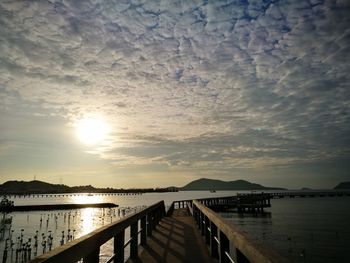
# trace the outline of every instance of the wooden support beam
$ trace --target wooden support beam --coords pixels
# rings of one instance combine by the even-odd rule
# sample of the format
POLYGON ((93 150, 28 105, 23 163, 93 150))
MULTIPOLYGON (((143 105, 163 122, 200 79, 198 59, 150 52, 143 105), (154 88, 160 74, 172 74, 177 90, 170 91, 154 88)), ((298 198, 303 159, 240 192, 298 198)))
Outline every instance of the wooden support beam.
POLYGON ((147 244, 147 220, 146 216, 145 216, 141 218, 141 245, 144 246, 147 244))
POLYGON ((114 246, 115 262, 118 263, 123 263, 124 261, 124 250, 125 236, 125 232, 124 230, 120 232, 114 237, 114 246))
POLYGON ((229 263, 231 262, 228 257, 229 254, 230 256, 230 246, 229 241, 225 234, 221 231, 218 232, 220 232, 219 237, 220 243, 220 247, 219 262, 222 263, 229 263))
POLYGON ((147 214, 147 236, 151 236, 152 235, 153 225, 153 213, 151 212, 147 214))
POLYGON ((136 222, 132 224, 130 228, 130 236, 131 240, 130 245, 130 257, 131 259, 135 259, 138 258, 138 222, 136 222))
POLYGON ((210 253, 213 258, 219 258, 218 247, 218 242, 217 244, 218 237, 217 232, 218 234, 217 227, 211 220, 210 222, 210 253))
POLYGON ((210 222, 208 218, 206 216, 205 218, 205 241, 207 245, 210 245, 210 230, 209 225, 210 227, 210 222))
POLYGON ((96 248, 96 249, 92 251, 87 255, 83 258, 83 263, 99 263, 99 257, 100 247, 96 248))

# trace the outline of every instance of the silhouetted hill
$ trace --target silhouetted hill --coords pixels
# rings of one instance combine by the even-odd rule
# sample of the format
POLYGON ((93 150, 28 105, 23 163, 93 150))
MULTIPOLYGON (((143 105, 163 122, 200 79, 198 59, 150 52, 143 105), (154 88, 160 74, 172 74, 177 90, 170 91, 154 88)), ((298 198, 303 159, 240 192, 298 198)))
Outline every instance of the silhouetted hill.
POLYGON ((69 187, 69 186, 61 184, 52 184, 36 180, 27 182, 25 181, 10 181, 6 182, 0 186, 0 194, 37 194, 74 193, 129 193, 152 192, 168 192, 175 191, 178 189, 173 187, 167 188, 141 188, 125 189, 103 188, 96 188, 90 185, 69 187))
POLYGON ((342 182, 337 185, 334 189, 339 189, 337 190, 342 189, 350 189, 350 181, 346 182, 342 182))
POLYGON ((244 180, 228 181, 215 180, 211 179, 202 178, 197 180, 193 181, 181 188, 181 190, 189 191, 194 190, 284 190, 284 188, 266 187, 259 184, 251 183, 247 181, 244 180))
POLYGON ((5 184, 0 185, 0 192, 3 193, 30 193, 58 193, 69 192, 70 189, 71 188, 65 185, 52 184, 36 180, 32 181, 28 181, 30 182, 22 181, 10 181, 3 183, 5 184))

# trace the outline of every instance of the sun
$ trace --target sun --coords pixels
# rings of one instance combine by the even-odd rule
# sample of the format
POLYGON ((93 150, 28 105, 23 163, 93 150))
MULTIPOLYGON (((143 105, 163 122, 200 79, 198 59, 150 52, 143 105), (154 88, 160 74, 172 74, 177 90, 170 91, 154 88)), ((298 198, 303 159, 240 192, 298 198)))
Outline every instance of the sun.
POLYGON ((106 140, 107 138, 108 132, 108 128, 106 123, 104 120, 97 118, 86 118, 79 120, 76 124, 76 133, 79 140, 88 145, 94 145, 99 144, 106 140))

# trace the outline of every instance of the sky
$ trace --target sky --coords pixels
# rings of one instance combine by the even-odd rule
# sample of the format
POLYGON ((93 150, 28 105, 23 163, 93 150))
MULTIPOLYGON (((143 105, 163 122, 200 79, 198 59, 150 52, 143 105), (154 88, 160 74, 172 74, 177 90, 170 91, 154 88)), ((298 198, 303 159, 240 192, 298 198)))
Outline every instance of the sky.
POLYGON ((193 180, 203 177, 228 181, 242 179, 268 186, 326 188, 333 187, 340 182, 350 180, 350 1, 297 0, 285 1, 158 0, 104 1, 97 0, 75 1, 30 1, 0 0, 0 183, 10 180, 39 180, 70 185, 88 185, 117 188, 182 186, 193 180), (102 138, 95 143, 83 141, 77 130, 91 132, 101 125, 105 127, 102 138), (85 129, 80 123, 87 119, 96 121, 85 129))

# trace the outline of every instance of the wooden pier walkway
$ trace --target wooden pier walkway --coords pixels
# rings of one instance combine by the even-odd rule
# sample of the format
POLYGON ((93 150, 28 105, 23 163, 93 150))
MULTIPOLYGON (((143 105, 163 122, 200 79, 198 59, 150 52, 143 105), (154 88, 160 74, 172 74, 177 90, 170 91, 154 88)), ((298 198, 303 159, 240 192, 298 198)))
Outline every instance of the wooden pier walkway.
POLYGON ((163 200, 136 213, 97 229, 86 235, 63 245, 33 259, 30 263, 72 263, 82 259, 84 263, 100 263, 100 247, 109 240, 113 239, 113 253, 106 263, 124 263, 127 257, 129 263, 148 262, 146 263, 161 262, 179 263, 184 262, 201 262, 208 263, 212 262, 229 263, 284 263, 288 261, 266 245, 256 242, 238 229, 230 222, 226 220, 209 208, 216 205, 228 204, 237 197, 218 197, 195 200, 186 200, 174 201, 167 211, 163 200), (129 228, 129 238, 125 232, 129 228), (124 249, 129 246, 129 250, 124 249), (128 250, 128 255, 124 254, 128 250))
POLYGON ((206 246, 204 241, 192 216, 188 213, 188 209, 182 208, 174 211, 170 217, 163 217, 156 229, 152 232, 152 236, 147 239, 147 243, 140 252, 138 259, 130 259, 126 262, 132 263, 147 262, 147 263, 166 262, 174 263, 189 262, 201 262, 205 263, 218 262, 212 259, 206 246))

